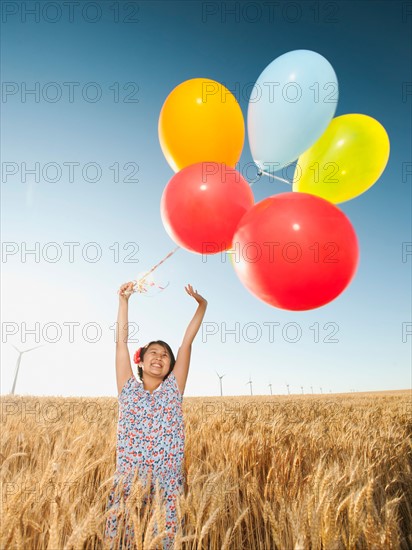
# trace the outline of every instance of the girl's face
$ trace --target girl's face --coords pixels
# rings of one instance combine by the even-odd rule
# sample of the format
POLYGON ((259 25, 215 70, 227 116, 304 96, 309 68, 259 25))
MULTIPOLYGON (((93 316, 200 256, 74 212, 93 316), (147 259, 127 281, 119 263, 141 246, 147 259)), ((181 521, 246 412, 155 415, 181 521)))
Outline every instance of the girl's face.
POLYGON ((143 365, 143 372, 152 376, 156 378, 162 379, 166 376, 169 371, 171 360, 167 350, 162 346, 158 344, 151 344, 144 354, 143 365))

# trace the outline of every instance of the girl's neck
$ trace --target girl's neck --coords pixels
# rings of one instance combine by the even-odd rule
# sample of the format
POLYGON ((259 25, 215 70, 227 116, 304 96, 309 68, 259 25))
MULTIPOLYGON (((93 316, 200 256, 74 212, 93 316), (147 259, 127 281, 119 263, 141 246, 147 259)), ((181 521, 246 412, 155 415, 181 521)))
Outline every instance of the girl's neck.
POLYGON ((142 384, 143 382, 143 387, 145 391, 149 391, 151 394, 155 390, 160 386, 162 382, 160 382, 159 384, 157 380, 153 380, 143 377, 142 384))

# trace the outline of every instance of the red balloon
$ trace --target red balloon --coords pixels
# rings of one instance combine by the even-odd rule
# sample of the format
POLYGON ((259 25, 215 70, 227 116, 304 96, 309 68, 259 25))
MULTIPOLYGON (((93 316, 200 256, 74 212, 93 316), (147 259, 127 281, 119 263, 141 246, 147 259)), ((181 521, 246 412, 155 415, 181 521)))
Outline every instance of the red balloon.
POLYGON ((350 221, 338 207, 326 200, 311 194, 289 192, 270 197, 254 205, 242 218, 233 239, 234 257, 233 265, 240 280, 249 291, 261 300, 273 306, 288 310, 309 310, 325 305, 337 297, 350 283, 356 271, 359 258, 359 252, 356 234, 350 221))
POLYGON ((253 192, 247 182, 238 171, 221 163, 211 162, 202 162, 185 167, 173 176, 165 188, 161 200, 161 216, 165 229, 174 241, 182 247, 188 250, 204 254, 214 254, 231 247, 233 236, 241 218, 254 204, 253 192))

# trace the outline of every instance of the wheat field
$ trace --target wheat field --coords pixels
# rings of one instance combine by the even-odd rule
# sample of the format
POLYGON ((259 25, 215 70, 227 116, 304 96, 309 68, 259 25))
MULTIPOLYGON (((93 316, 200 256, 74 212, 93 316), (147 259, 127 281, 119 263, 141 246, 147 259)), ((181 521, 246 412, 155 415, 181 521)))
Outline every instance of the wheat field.
MULTIPOLYGON (((186 435, 185 454, 186 488, 178 503, 178 512, 184 523, 175 540, 175 549, 269 550, 412 549, 412 393, 406 391, 321 395, 191 398, 184 398, 186 435)), ((70 398, 14 396, 1 397, 1 550, 59 550, 108 548, 104 539, 105 509, 115 470, 116 436, 118 408, 116 398, 70 398)), ((135 549, 158 549, 159 539, 153 533, 153 522, 156 517, 161 529, 164 515, 161 498, 142 508, 144 489, 136 482, 118 521, 129 513, 135 529, 135 549)), ((115 548, 124 548, 119 541, 115 548)))

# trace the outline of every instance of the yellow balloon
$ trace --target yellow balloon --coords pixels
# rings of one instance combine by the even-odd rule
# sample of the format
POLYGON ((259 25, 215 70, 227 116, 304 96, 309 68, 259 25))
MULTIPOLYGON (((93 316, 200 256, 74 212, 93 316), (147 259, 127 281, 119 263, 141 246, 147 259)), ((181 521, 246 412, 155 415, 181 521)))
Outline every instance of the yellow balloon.
POLYGON ((390 144, 385 128, 374 118, 361 114, 346 114, 333 119, 321 137, 306 151, 299 157, 295 170, 293 182, 293 191, 304 192, 316 195, 336 204, 347 201, 362 194, 376 182, 384 171, 389 158, 390 144))
POLYGON ((240 158, 243 148, 245 132, 244 120, 241 109, 235 97, 225 86, 213 80, 201 78, 196 78, 184 82, 177 86, 167 97, 160 112, 158 128, 160 144, 167 161, 176 173, 186 166, 200 162, 219 162, 233 168, 240 158))

